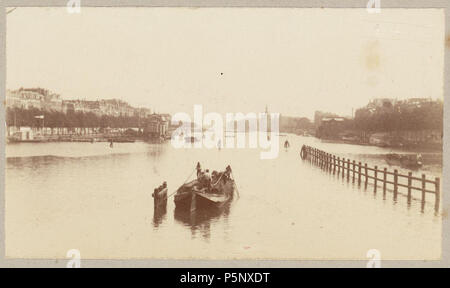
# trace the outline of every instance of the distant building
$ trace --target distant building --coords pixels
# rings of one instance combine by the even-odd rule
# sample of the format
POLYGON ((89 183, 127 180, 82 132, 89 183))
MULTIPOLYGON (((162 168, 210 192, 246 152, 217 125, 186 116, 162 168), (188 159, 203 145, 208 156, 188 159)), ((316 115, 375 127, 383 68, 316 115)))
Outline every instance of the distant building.
POLYGON ((164 119, 164 121, 166 121, 169 127, 170 125, 171 127, 171 115, 166 113, 162 113, 164 114, 160 114, 164 119))
POLYGON ((372 99, 366 107, 369 108, 375 108, 373 109, 382 108, 393 108, 396 104, 397 101, 395 99, 389 98, 374 98, 376 99, 372 99))
POLYGON ((38 92, 34 91, 26 90, 21 88, 21 89, 13 91, 7 90, 6 97, 6 107, 14 108, 31 109, 33 108, 42 109, 45 96, 38 92))
POLYGON ((316 128, 316 129, 322 124, 322 120, 323 118, 327 118, 338 117, 338 115, 334 113, 325 112, 319 111, 315 111, 314 118, 314 125, 316 128))
POLYGON ((148 108, 136 108, 134 111, 134 116, 136 116, 142 118, 147 118, 150 114, 151 116, 151 110, 148 108))
POLYGON ((167 114, 154 114, 156 113, 149 115, 147 119, 147 123, 144 129, 144 134, 147 138, 158 139, 162 137, 166 137, 168 133, 169 129, 169 119, 165 115, 167 114))
POLYGON ((340 134, 345 131, 346 125, 345 127, 345 123, 347 119, 343 117, 325 117, 321 119, 321 122, 319 126, 316 131, 316 135, 318 138, 331 139, 335 139, 340 138, 340 134))
POLYGON ((110 99, 106 100, 100 100, 99 103, 99 108, 101 112, 102 115, 115 116, 124 116, 131 117, 135 115, 135 108, 131 107, 128 103, 118 99, 110 99))
MULTIPOLYGON (((6 91, 6 107, 9 108, 32 109, 33 108, 46 111, 56 111, 64 113, 72 112, 93 113, 98 116, 106 115, 116 117, 134 117, 145 118, 151 115, 150 109, 146 108, 135 108, 126 102, 119 99, 87 100, 62 100, 59 94, 53 93, 47 89, 39 88, 21 88, 13 91, 9 90, 6 91)), ((170 115, 165 113, 164 117, 170 119, 170 115)))

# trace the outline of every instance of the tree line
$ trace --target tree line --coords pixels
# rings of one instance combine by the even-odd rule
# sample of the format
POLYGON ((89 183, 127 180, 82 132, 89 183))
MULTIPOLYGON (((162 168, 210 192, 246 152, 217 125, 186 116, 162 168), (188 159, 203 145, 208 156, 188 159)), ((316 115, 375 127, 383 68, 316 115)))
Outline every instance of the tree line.
POLYGON ((415 107, 406 107, 403 105, 395 105, 390 109, 377 109, 375 112, 371 112, 367 109, 361 109, 356 111, 354 119, 351 124, 355 130, 370 132, 386 132, 406 130, 406 131, 423 130, 443 130, 443 103, 434 101, 435 102, 423 103, 415 107))
POLYGON ((18 126, 41 127, 44 123, 45 127, 56 128, 72 128, 76 127, 85 128, 124 128, 141 127, 145 124, 145 120, 137 116, 119 116, 97 115, 91 112, 79 112, 69 111, 65 113, 57 111, 47 111, 35 108, 26 109, 20 108, 12 108, 8 107, 6 111, 6 124, 9 126, 18 126), (40 119, 35 117, 43 115, 45 119, 40 119))

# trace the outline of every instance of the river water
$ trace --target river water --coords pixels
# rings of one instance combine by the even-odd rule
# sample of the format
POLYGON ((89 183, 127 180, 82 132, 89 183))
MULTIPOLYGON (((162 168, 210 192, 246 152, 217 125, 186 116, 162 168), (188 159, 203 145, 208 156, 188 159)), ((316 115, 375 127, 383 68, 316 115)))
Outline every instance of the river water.
MULTIPOLYGON (((322 171, 299 158, 300 145, 305 144, 352 159, 363 159, 368 163, 382 167, 387 165, 377 155, 391 152, 382 148, 343 144, 323 143, 315 138, 287 135, 291 147, 287 151, 281 148, 278 158, 271 160, 261 160, 259 149, 176 149, 169 144, 129 143, 115 143, 113 149, 106 143, 47 143, 7 144, 6 149, 6 211, 5 215, 6 253, 7 257, 32 258, 65 258, 68 249, 79 249, 83 258, 105 259, 152 258, 253 259, 366 259, 368 249, 378 249, 383 259, 435 259, 441 256, 441 216, 433 211, 434 196, 430 196, 423 210, 416 199, 409 206, 403 196, 394 202, 389 191, 386 196, 366 190, 322 171), (224 210, 217 213, 185 215, 174 212, 173 197, 168 200, 166 211, 154 211, 152 191, 164 181, 168 182, 169 194, 176 190, 192 173, 197 162, 213 170, 221 170, 231 164, 239 195, 224 210)), ((440 167, 429 166, 420 171, 432 176, 440 176, 440 167)), ((280 137, 280 143, 284 142, 285 137, 280 137)))

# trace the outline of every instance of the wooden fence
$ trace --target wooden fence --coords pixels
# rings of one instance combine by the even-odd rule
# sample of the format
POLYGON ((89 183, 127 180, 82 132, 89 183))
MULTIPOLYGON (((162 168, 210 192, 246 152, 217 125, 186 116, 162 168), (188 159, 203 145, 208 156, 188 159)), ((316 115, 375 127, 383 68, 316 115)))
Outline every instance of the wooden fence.
POLYGON ((398 170, 388 171, 387 168, 380 169, 376 166, 372 167, 368 167, 367 163, 356 162, 353 160, 342 158, 312 147, 304 145, 300 153, 303 160, 308 160, 313 164, 318 166, 329 173, 340 175, 344 179, 350 182, 350 177, 354 183, 356 180, 359 186, 364 182, 365 189, 370 181, 373 186, 375 194, 379 186, 385 195, 387 190, 393 191, 394 199, 396 202, 399 189, 403 189, 407 194, 408 204, 410 204, 413 190, 421 191, 421 196, 422 204, 424 205, 427 193, 435 194, 435 212, 439 211, 440 199, 440 180, 437 176, 434 180, 427 179, 425 173, 419 177, 413 176, 411 171, 406 175, 398 173, 398 170))

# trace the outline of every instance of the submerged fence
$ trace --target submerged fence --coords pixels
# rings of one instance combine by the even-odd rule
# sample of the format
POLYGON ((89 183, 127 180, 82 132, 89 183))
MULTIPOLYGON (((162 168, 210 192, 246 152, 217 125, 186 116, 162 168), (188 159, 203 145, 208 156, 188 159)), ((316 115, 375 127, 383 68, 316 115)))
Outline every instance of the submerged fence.
POLYGON ((370 168, 367 163, 356 162, 353 160, 342 158, 318 149, 309 146, 303 145, 300 155, 303 160, 307 160, 329 173, 340 175, 341 177, 349 182, 351 177, 353 183, 357 181, 358 185, 364 184, 366 189, 370 181, 373 185, 374 193, 376 193, 378 188, 382 189, 384 195, 387 190, 393 191, 394 199, 396 201, 400 188, 407 192, 408 205, 411 203, 412 195, 413 190, 421 191, 422 208, 424 204, 427 192, 435 195, 435 212, 439 211, 440 199, 440 178, 437 177, 433 180, 427 179, 425 174, 422 174, 421 177, 414 177, 410 171, 407 175, 398 173, 398 170, 388 171, 387 168, 380 169, 376 166, 370 168))

